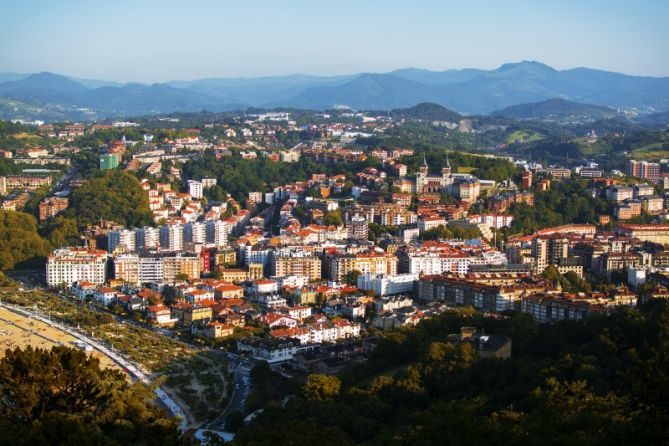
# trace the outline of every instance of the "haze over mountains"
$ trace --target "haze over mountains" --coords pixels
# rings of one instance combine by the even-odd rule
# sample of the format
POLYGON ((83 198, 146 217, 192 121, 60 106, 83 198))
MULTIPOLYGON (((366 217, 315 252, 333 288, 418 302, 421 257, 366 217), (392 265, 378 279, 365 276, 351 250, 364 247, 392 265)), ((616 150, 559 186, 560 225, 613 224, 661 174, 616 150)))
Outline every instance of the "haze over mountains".
MULTIPOLYGON (((0 73, 0 117, 31 119, 92 119, 104 117, 199 111, 224 111, 248 107, 272 108, 283 107, 321 110, 343 105, 359 110, 389 110, 411 106, 425 102, 436 103, 462 114, 487 114, 516 105, 560 99, 599 106, 630 109, 635 108, 648 112, 669 111, 669 78, 641 77, 585 68, 578 68, 559 71, 539 62, 525 61, 503 65, 495 70, 471 69, 436 71, 408 68, 380 74, 368 73, 340 76, 321 76, 295 75, 252 78, 210 78, 150 85, 135 83, 123 84, 99 80, 77 79, 46 72, 35 74, 0 73)), ((547 102, 542 107, 564 109, 564 102, 547 102)), ((592 113, 609 114, 606 108, 592 108, 592 113)), ((519 111, 505 111, 511 116, 519 111)))

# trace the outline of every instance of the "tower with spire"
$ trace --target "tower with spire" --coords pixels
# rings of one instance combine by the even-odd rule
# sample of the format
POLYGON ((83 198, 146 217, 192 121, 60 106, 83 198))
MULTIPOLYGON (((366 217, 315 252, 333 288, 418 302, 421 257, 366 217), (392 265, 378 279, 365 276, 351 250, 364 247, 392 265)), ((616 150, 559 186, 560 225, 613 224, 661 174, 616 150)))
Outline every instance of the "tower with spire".
POLYGON ((419 167, 419 171, 416 174, 416 193, 420 194, 423 193, 425 185, 427 184, 427 179, 429 172, 429 167, 426 160, 425 153, 422 165, 419 167))
POLYGON ((446 164, 442 169, 442 187, 446 187, 452 184, 453 180, 452 175, 452 171, 448 157, 448 155, 446 155, 446 164))

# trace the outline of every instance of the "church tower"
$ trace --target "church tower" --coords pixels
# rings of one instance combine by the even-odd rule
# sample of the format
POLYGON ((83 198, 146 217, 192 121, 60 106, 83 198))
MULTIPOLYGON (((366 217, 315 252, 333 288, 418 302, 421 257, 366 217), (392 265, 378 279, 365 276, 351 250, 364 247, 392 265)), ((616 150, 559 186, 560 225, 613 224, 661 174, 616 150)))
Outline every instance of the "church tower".
POLYGON ((416 174, 416 193, 419 194, 423 193, 425 185, 427 184, 427 178, 429 171, 429 167, 426 161, 425 154, 424 159, 422 164, 419 169, 419 170, 416 174))
POLYGON ((446 157, 446 164, 447 165, 442 168, 442 187, 446 187, 452 184, 453 180, 452 176, 452 172, 449 160, 448 159, 448 154, 446 157))

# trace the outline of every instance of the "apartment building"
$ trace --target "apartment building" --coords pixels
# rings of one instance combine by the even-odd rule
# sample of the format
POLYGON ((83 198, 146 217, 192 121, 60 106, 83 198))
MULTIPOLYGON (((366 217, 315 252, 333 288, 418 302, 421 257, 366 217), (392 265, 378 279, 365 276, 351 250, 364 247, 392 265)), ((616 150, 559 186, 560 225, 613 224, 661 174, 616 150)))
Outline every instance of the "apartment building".
POLYGON ((310 280, 317 280, 321 278, 321 258, 310 256, 297 256, 279 255, 277 256, 273 256, 272 267, 273 275, 278 277, 293 276, 306 276, 310 280))
POLYGON ((95 284, 103 284, 106 279, 107 253, 102 250, 91 250, 84 248, 62 248, 56 250, 47 258, 46 273, 46 281, 48 286, 70 285, 75 282, 86 281, 95 284))
POLYGON ((380 274, 397 275, 398 260, 396 256, 388 254, 374 253, 361 253, 359 254, 337 254, 326 257, 326 270, 330 279, 336 281, 341 282, 348 273, 352 271, 358 271, 363 274, 380 274))
POLYGON ((113 261, 115 278, 124 282, 132 284, 157 283, 157 284, 168 283, 174 283, 179 275, 184 275, 190 279, 195 279, 200 277, 200 259, 196 254, 190 253, 153 253, 151 254, 121 254, 114 257, 113 261))
POLYGON ((39 219, 41 223, 49 219, 54 217, 64 211, 68 208, 69 202, 68 198, 62 197, 48 197, 41 202, 39 206, 39 219))

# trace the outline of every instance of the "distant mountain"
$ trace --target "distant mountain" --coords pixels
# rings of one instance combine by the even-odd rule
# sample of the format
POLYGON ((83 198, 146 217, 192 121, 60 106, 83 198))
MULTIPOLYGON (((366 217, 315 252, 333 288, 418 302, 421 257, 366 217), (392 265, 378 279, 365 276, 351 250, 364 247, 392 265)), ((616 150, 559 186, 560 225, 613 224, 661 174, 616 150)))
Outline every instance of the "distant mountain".
POLYGON ((110 86, 115 87, 120 87, 125 84, 119 82, 91 79, 80 78, 72 77, 68 77, 69 79, 82 85, 88 88, 93 89, 110 86))
POLYGON ((230 103, 239 103, 254 106, 267 106, 273 104, 277 106, 283 106, 292 98, 310 87, 323 86, 333 86, 340 85, 357 77, 357 75, 324 77, 295 74, 296 75, 262 77, 256 78, 208 78, 191 81, 171 81, 166 84, 174 87, 186 89, 219 98, 230 103))
POLYGON ((83 105, 90 108, 101 110, 107 115, 129 116, 144 114, 155 114, 177 112, 177 111, 190 112, 206 110, 214 112, 230 110, 241 107, 239 104, 228 104, 215 98, 197 92, 171 87, 164 84, 156 84, 149 86, 138 84, 129 84, 122 87, 105 87, 89 90, 85 94, 78 96, 78 101, 83 105))
POLYGON ((491 113, 494 115, 517 119, 558 119, 570 117, 576 117, 596 119, 608 119, 619 115, 617 111, 609 107, 574 102, 559 98, 555 98, 544 101, 514 105, 491 113))
POLYGON ((401 77, 418 82, 434 85, 440 85, 467 81, 484 73, 484 70, 474 69, 469 69, 438 71, 432 71, 424 69, 412 68, 408 68, 406 69, 401 69, 390 72, 389 74, 401 77))
POLYGON ((32 103, 68 102, 74 99, 78 95, 88 91, 88 88, 64 76, 46 72, 33 74, 19 80, 5 82, 0 85, 0 95, 19 100, 32 103))
MULTIPOLYGON (((89 109, 94 113, 89 113, 88 118, 112 116, 130 116, 135 115, 169 113, 178 111, 191 112, 206 109, 210 111, 223 111, 238 108, 241 104, 228 104, 220 100, 197 92, 176 88, 163 84, 155 84, 150 86, 139 84, 129 84, 122 86, 103 86, 99 88, 89 88, 64 76, 44 72, 32 75, 17 81, 10 81, 0 84, 0 97, 10 100, 15 100, 28 105, 36 105, 48 108, 66 108, 60 111, 60 116, 81 116, 81 109, 89 109)), ((19 114, 23 116, 27 113, 28 108, 22 107, 19 114)), ((52 109, 47 115, 54 114, 52 109)))
POLYGON ((434 87, 426 84, 387 74, 363 74, 339 86, 326 86, 309 88, 291 99, 287 105, 292 107, 312 109, 327 109, 339 105, 346 105, 356 109, 370 109, 387 110, 412 106, 420 102, 429 102, 435 95, 434 87))
POLYGON ((632 107, 669 110, 669 78, 639 77, 582 68, 560 71, 539 62, 526 61, 518 63, 505 64, 495 70, 453 70, 442 72, 412 69, 398 70, 390 74, 364 74, 338 86, 307 89, 283 105, 298 107, 324 108, 333 104, 345 104, 357 109, 382 109, 394 106, 404 107, 423 102, 433 102, 462 113, 475 114, 486 114, 515 104, 536 102, 556 98, 615 107, 632 107))
MULTIPOLYGON (((66 116, 70 113, 78 116, 83 112, 92 117, 205 110, 223 111, 238 107, 318 109, 327 109, 337 105, 346 105, 359 110, 378 110, 385 111, 412 107, 421 103, 433 103, 464 114, 487 114, 496 111, 522 116, 578 113, 607 115, 608 111, 582 108, 587 104, 652 112, 669 111, 669 78, 640 77, 584 68, 559 71, 538 61, 505 64, 494 70, 471 69, 436 71, 408 68, 384 74, 367 73, 341 76, 320 76, 294 75, 253 78, 210 78, 150 85, 118 83, 88 79, 76 79, 50 73, 23 75, 12 73, 0 74, 0 98, 21 102, 25 111, 44 107, 66 116), (552 102, 519 109, 503 110, 514 105, 540 103, 562 98, 566 103, 552 102)), ((2 107, 0 118, 10 116, 11 107, 2 107)))
POLYGON ((417 119, 433 121, 445 121, 457 123, 462 119, 462 115, 459 114, 440 105, 432 103, 421 103, 412 107, 392 110, 390 114, 395 117, 401 117, 411 119, 417 119))

